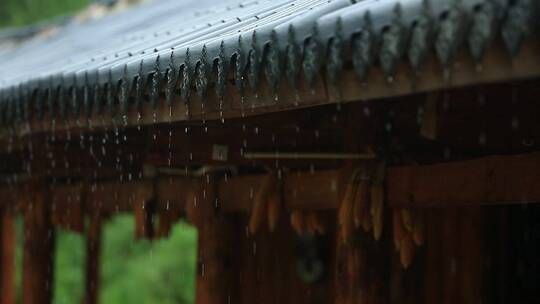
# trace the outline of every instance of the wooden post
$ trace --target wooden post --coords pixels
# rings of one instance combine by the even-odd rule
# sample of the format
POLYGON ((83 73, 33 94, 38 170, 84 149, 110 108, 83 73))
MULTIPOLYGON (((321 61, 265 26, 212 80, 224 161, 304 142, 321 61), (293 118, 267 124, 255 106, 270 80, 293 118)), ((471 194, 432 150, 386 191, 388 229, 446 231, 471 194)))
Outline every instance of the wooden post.
POLYGON ((231 265, 235 248, 234 238, 244 231, 241 229, 235 229, 235 225, 234 221, 230 219, 217 208, 217 184, 216 176, 205 176, 201 194, 187 201, 189 211, 188 215, 198 230, 198 270, 196 284, 196 304, 204 304, 235 303, 234 298, 236 294, 234 287, 238 283, 233 275, 235 270, 231 265))
POLYGON ((427 214, 427 224, 425 249, 425 260, 420 262, 425 264, 423 281, 425 303, 475 303, 488 302, 485 287, 487 286, 485 265, 486 231, 486 208, 475 206, 454 208, 432 208, 427 214))
POLYGON ((463 208, 460 213, 460 241, 459 248, 460 268, 461 277, 459 281, 461 282, 460 290, 461 298, 456 302, 465 303, 487 303, 487 299, 484 285, 486 285, 485 267, 486 253, 483 249, 486 247, 485 218, 486 209, 474 206, 463 208))
POLYGON ((447 210, 446 208, 428 210, 426 217, 426 240, 424 245, 425 255, 425 272, 423 285, 424 293, 424 302, 427 304, 432 304, 441 303, 442 301, 444 286, 442 281, 443 279, 443 259, 446 253, 443 250, 442 244, 446 241, 443 237, 443 228, 444 216, 447 210))
POLYGON ((49 191, 44 188, 40 188, 30 193, 30 198, 26 203, 24 209, 24 226, 25 232, 23 264, 23 304, 47 304, 52 303, 53 283, 53 264, 55 237, 55 233, 50 216, 50 202, 49 191))
POLYGON ((155 230, 153 221, 153 217, 155 212, 155 201, 140 200, 134 202, 133 210, 135 221, 135 239, 141 239, 145 238, 148 239, 153 239, 155 234, 155 230))
POLYGON ((13 215, 6 211, 5 211, 1 214, 0 223, 0 263, 1 267, 0 272, 0 304, 13 304, 15 300, 15 228, 13 215))
POLYGON ((85 294, 83 304, 96 304, 99 302, 100 270, 101 240, 102 230, 100 214, 91 214, 87 229, 86 240, 86 271, 85 294))

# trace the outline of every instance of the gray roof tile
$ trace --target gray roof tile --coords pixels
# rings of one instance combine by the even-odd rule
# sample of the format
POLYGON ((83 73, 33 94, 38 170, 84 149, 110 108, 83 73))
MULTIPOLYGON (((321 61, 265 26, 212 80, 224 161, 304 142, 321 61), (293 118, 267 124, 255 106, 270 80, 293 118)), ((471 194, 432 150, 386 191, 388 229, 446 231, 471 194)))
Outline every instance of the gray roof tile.
POLYGON ((216 72, 216 95, 223 97, 228 73, 234 73, 236 88, 240 94, 257 93, 262 76, 266 78, 272 92, 276 93, 284 75, 293 88, 298 87, 298 75, 302 73, 312 86, 322 67, 327 70, 330 83, 338 83, 342 71, 345 51, 347 47, 356 73, 361 80, 365 80, 369 68, 376 63, 391 78, 399 61, 407 60, 413 69, 420 69, 427 52, 434 48, 442 65, 450 65, 458 48, 467 47, 474 60, 481 61, 485 51, 496 37, 502 37, 510 56, 516 56, 525 37, 538 28, 538 0, 369 0, 361 1, 339 0, 267 0, 239 2, 230 0, 216 2, 208 0, 185 1, 163 0, 139 6, 128 11, 99 20, 65 27, 54 37, 47 39, 34 39, 15 49, 0 51, 0 119, 4 124, 20 119, 29 119, 31 112, 36 112, 39 118, 45 110, 63 116, 114 110, 117 103, 124 114, 131 107, 128 96, 135 96, 135 106, 141 106, 143 89, 148 88, 151 103, 156 107, 162 87, 169 104, 178 87, 181 98, 187 101, 194 92, 204 101, 209 88, 210 74, 216 72), (29 109, 32 94, 38 94, 40 102, 29 109), (102 97, 107 101, 103 106, 99 101, 102 97))

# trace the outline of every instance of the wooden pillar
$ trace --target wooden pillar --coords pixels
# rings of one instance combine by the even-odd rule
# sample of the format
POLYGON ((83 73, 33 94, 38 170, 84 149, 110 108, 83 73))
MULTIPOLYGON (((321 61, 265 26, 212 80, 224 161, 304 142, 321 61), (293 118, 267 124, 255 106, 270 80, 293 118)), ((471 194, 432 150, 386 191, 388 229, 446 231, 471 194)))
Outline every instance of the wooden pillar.
POLYGON ((0 214, 0 268, 0 304, 14 304, 15 298, 15 227, 13 215, 8 212, 4 211, 5 212, 0 214))
POLYGON ((460 241, 459 248, 460 270, 461 276, 459 280, 461 284, 460 289, 461 298, 456 302, 468 304, 489 302, 485 294, 484 285, 486 284, 485 275, 486 270, 485 263, 487 256, 484 250, 486 241, 486 236, 484 232, 485 226, 485 216, 486 210, 481 207, 473 207, 462 208, 460 215, 460 241))
POLYGON ((425 266, 424 279, 424 289, 425 303, 483 303, 488 302, 485 287, 487 283, 486 278, 486 241, 486 207, 468 206, 467 207, 431 209, 427 214, 427 234, 425 246, 425 258, 423 262, 425 266))
POLYGON ((134 203, 133 209, 135 221, 135 239, 153 239, 155 236, 155 230, 154 226, 153 219, 155 212, 155 201, 151 200, 136 200, 134 203))
POLYGON ((84 304, 96 304, 99 302, 100 270, 101 242, 102 228, 100 215, 91 215, 87 229, 86 240, 86 274, 84 304))
POLYGON ((25 231, 24 236, 23 273, 23 304, 48 304, 52 302, 53 282, 53 264, 55 237, 55 233, 50 216, 50 202, 49 191, 41 188, 30 194, 30 199, 25 203, 24 212, 24 227, 25 231))
POLYGON ((188 216, 192 222, 198 229, 198 268, 196 284, 196 304, 205 304, 235 303, 237 281, 234 275, 234 268, 232 262, 235 249, 235 237, 244 232, 240 229, 235 229, 235 221, 231 219, 225 214, 219 211, 219 203, 217 199, 217 189, 216 176, 206 176, 201 191, 196 195, 191 196, 187 201, 188 216))
POLYGON ((426 240, 424 245, 425 247, 425 272, 423 285, 424 287, 424 302, 427 304, 434 304, 441 303, 442 301, 444 286, 442 281, 443 279, 444 267, 443 259, 446 255, 442 247, 445 241, 443 237, 443 225, 446 209, 441 208, 437 209, 429 210, 426 215, 426 240))

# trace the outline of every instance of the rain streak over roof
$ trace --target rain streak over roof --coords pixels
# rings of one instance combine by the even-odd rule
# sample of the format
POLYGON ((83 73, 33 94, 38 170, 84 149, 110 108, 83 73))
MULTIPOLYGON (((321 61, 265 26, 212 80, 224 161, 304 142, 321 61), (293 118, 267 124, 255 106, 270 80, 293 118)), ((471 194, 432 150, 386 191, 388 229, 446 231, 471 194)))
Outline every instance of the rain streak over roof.
POLYGON ((421 67, 427 53, 434 50, 441 66, 450 65, 457 52, 463 48, 478 62, 495 39, 502 39, 509 57, 518 55, 524 39, 538 29, 538 0, 363 0, 298 0, 221 1, 201 0, 191 1, 162 0, 145 4, 116 15, 63 28, 55 37, 34 39, 14 49, 0 51, 0 122, 6 124, 23 121, 34 115, 41 119, 45 112, 50 116, 65 117, 109 111, 123 114, 130 108, 149 101, 154 107, 160 102, 190 101, 190 94, 196 93, 203 103, 210 88, 220 97, 224 96, 228 78, 234 76, 234 85, 240 96, 247 92, 256 93, 263 77, 272 91, 285 84, 296 89, 301 73, 308 85, 313 85, 320 70, 325 69, 329 82, 338 82, 347 55, 359 80, 366 80, 371 65, 378 65, 388 77, 392 77, 399 63, 406 62, 413 70, 421 67), (145 91, 149 98, 142 98, 145 91), (210 79, 216 83, 209 86, 210 79))

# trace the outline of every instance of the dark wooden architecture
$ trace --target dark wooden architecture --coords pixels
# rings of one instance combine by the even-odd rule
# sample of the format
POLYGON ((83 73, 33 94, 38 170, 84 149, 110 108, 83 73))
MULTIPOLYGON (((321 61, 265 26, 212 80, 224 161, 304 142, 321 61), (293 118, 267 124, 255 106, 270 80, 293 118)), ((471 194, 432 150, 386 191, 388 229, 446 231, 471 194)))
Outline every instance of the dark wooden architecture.
MULTIPOLYGON (((511 1, 501 16, 504 26, 490 27, 495 33, 479 57, 475 49, 476 18, 496 1, 478 1, 484 3, 469 12, 466 35, 448 62, 440 44, 456 11, 450 8, 445 16, 437 16, 433 42, 419 66, 407 60, 408 48, 388 64, 383 55, 369 64, 364 78, 359 79, 356 39, 337 35, 322 47, 320 62, 314 73, 309 72, 310 39, 302 47, 303 73, 297 72, 295 86, 285 86, 285 75, 295 63, 283 58, 277 81, 272 73, 272 47, 260 53, 260 78, 252 95, 246 84, 254 75, 252 61, 243 70, 232 62, 230 71, 223 76, 219 61, 212 67, 202 54, 196 66, 153 71, 140 89, 137 83, 127 91, 122 81, 117 88, 85 86, 71 96, 65 86, 57 95, 39 88, 27 95, 29 119, 6 118, 1 140, 0 288, 2 304, 14 302, 14 216, 23 214, 25 231, 23 287, 23 303, 50 303, 55 226, 82 233, 87 239, 86 291, 84 303, 98 303, 101 232, 102 223, 118 212, 132 212, 136 220, 136 238, 166 238, 174 222, 185 218, 197 228, 199 237, 196 297, 197 304, 224 303, 533 303, 539 302, 540 206, 540 47, 535 18, 517 46, 509 43, 505 31, 514 30, 507 22, 522 5, 536 8, 534 1, 511 1), (55 112, 69 96, 78 103, 89 88, 96 105, 111 106, 110 110, 77 113, 68 103, 68 115, 62 116, 55 112), (336 39, 341 37, 339 69, 336 73, 336 39), (50 109, 37 107, 44 100, 52 100, 50 109), (117 112, 127 99, 125 113, 117 112)), ((382 30, 378 50, 384 55, 393 29, 395 24, 382 30)), ((414 25, 407 36, 407 47, 414 46, 414 25)))

